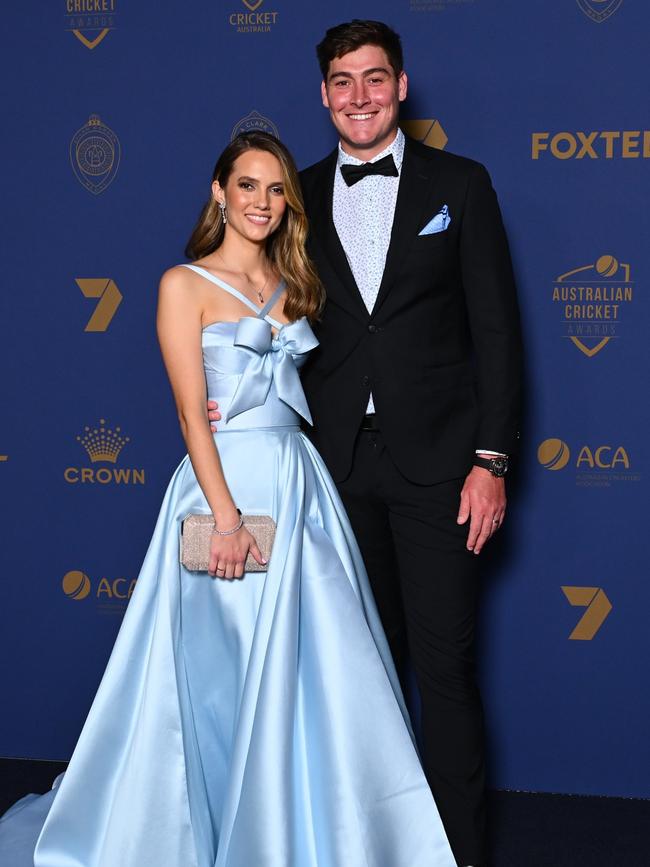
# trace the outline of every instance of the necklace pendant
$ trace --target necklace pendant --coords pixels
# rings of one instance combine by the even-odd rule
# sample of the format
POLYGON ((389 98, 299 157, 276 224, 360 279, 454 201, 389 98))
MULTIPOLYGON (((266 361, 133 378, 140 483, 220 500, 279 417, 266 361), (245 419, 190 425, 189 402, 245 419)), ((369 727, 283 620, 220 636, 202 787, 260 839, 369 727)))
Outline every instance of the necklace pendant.
POLYGON ((264 300, 262 292, 260 290, 256 290, 260 304, 264 304, 264 300))

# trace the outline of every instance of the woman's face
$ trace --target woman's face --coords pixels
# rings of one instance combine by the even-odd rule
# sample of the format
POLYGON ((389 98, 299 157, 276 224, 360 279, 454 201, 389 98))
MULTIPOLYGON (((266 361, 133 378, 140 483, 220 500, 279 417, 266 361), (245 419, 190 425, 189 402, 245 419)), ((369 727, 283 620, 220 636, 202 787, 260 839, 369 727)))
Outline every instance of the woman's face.
POLYGON ((247 150, 238 157, 223 189, 216 180, 212 187, 215 198, 226 205, 227 219, 226 232, 233 231, 249 240, 256 242, 263 242, 278 229, 286 208, 282 168, 278 159, 268 151, 254 150, 247 150))

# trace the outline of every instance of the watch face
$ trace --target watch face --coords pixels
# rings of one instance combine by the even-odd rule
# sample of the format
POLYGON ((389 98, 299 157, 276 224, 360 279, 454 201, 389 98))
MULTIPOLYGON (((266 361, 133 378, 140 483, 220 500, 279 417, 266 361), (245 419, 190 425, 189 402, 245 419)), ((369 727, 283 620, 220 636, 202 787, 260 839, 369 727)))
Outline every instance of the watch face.
POLYGON ((508 467, 508 462, 507 458, 497 457, 492 460, 492 471, 495 476, 500 477, 504 476, 507 471, 508 467))

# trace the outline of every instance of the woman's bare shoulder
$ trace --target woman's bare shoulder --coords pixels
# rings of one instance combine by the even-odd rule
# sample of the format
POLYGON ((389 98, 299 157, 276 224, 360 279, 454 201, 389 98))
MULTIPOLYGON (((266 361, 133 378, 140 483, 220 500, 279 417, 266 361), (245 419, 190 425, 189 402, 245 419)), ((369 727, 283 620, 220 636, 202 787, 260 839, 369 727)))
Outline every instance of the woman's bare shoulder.
POLYGON ((195 276, 192 271, 183 265, 175 265, 166 270, 162 275, 160 281, 160 287, 187 287, 193 285, 195 276))

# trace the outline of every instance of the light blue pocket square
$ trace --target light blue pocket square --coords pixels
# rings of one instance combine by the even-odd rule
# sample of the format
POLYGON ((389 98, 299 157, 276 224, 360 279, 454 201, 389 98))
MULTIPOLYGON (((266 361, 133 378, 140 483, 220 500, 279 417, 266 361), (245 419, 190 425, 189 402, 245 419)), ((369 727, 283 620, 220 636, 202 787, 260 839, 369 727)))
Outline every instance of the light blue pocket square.
POLYGON ((419 235, 421 236, 438 233, 446 230, 451 222, 451 218, 449 212, 448 205, 445 204, 441 209, 420 232, 419 235))

